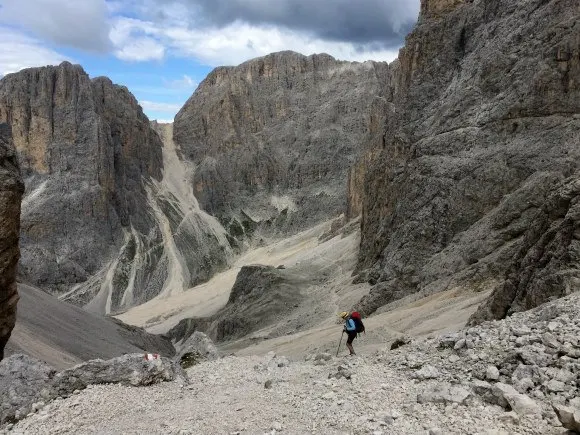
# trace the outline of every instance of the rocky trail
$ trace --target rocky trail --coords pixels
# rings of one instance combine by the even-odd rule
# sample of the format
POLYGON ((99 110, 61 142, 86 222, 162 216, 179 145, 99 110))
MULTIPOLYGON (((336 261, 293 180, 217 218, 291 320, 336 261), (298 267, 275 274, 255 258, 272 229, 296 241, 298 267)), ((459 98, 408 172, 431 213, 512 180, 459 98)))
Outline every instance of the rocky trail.
POLYGON ((362 356, 345 357, 343 348, 339 359, 328 353, 311 354, 302 360, 290 360, 273 352, 263 356, 229 357, 203 362, 188 369, 189 383, 182 380, 140 388, 117 385, 90 386, 66 399, 57 399, 10 428, 9 433, 41 434, 46 433, 202 433, 231 434, 294 433, 403 434, 564 434, 566 427, 580 429, 573 410, 579 408, 578 391, 580 368, 580 314, 577 309, 580 295, 575 294, 526 313, 517 314, 506 320, 490 322, 455 333, 414 340, 400 340, 394 350, 387 348, 362 356))

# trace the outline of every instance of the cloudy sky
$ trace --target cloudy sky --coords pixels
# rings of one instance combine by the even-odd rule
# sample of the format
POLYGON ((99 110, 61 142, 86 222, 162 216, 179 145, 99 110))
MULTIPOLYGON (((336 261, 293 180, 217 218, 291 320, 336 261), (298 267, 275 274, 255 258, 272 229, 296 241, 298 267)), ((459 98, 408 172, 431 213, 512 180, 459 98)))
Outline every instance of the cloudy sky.
POLYGON ((91 76, 108 75, 113 81, 127 86, 136 96, 151 119, 170 120, 211 69, 219 65, 235 65, 251 58, 282 50, 292 50, 307 54, 324 52, 345 60, 394 60, 404 38, 416 20, 420 0, 0 0, 0 76, 26 67, 56 64, 64 60, 82 64, 91 76))

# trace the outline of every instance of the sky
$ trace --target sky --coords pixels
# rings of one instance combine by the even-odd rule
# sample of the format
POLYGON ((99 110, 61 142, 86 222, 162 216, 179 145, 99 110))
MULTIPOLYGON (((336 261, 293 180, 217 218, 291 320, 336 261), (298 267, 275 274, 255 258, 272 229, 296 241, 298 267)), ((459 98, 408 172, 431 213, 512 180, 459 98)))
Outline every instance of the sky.
POLYGON ((369 60, 392 61, 418 16, 420 0, 0 0, 0 76, 30 67, 58 64, 65 60, 82 65, 91 77, 106 75, 115 82, 126 86, 137 98, 149 118, 170 122, 204 77, 216 66, 239 64, 252 58, 283 50, 292 50, 304 54, 327 53, 341 60, 362 61, 369 60))

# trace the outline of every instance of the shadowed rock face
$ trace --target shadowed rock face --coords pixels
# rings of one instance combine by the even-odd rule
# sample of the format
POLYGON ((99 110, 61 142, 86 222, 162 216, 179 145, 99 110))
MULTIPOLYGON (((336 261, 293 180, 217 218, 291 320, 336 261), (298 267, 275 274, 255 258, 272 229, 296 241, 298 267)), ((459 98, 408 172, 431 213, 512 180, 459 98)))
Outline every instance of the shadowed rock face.
POLYGON ((16 309, 18 298, 16 283, 16 269, 19 257, 19 237, 21 200, 24 190, 24 185, 21 178, 18 162, 12 140, 10 127, 6 124, 0 124, 0 361, 4 356, 4 348, 10 336, 16 320, 16 309))
POLYGON ((574 176, 557 186, 536 214, 530 227, 526 230, 521 248, 510 263, 505 279, 494 291, 490 297, 469 320, 471 325, 487 320, 500 319, 515 312, 522 311, 538 306, 555 298, 563 297, 580 289, 580 173, 574 176))
MULTIPOLYGON (((14 140, 25 178, 27 194, 23 201, 22 224, 22 257, 19 270, 21 279, 95 312, 113 313, 147 301, 163 292, 182 291, 212 275, 213 268, 225 265, 229 247, 222 228, 190 211, 195 204, 182 204, 172 190, 165 189, 164 165, 165 153, 161 139, 127 88, 115 85, 107 78, 90 79, 82 68, 65 62, 57 67, 29 69, 7 76, 0 81, 0 120, 12 124, 14 140), (186 261, 182 251, 199 253, 186 261), (215 254, 209 259, 207 252, 215 254)), ((169 172, 177 170, 174 165, 169 172)))
POLYGON ((280 52, 249 61, 237 67, 220 67, 209 74, 176 117, 174 127, 174 137, 182 153, 197 165, 193 182, 195 193, 203 209, 227 223, 234 216, 240 224, 232 224, 229 229, 232 236, 242 236, 254 222, 272 220, 273 227, 291 232, 344 211, 346 200, 344 192, 349 168, 360 151, 361 145, 369 130, 369 108, 374 99, 382 95, 382 84, 388 72, 388 64, 368 62, 362 64, 338 61, 327 55, 304 56, 291 52, 280 52))
POLYGON ((270 266, 255 265, 242 267, 237 277, 226 306, 214 315, 206 318, 197 318, 181 320, 168 334, 173 340, 178 341, 186 340, 196 331, 204 331, 213 341, 222 342, 240 338, 278 321, 281 315, 289 312, 296 308, 302 300, 301 289, 308 282, 303 276, 290 270, 278 269, 270 266))
MULTIPOLYGON (((580 156, 580 34, 577 2, 572 0, 478 1, 473 2, 424 0, 418 25, 408 37, 397 61, 390 66, 391 75, 385 104, 377 109, 377 116, 384 118, 382 134, 376 132, 363 157, 352 171, 349 196, 354 212, 362 202, 362 237, 359 264, 360 277, 376 285, 358 307, 366 314, 409 294, 429 294, 446 289, 485 289, 503 281, 505 272, 525 242, 527 229, 535 222, 544 202, 564 180, 577 170, 580 156)), ((528 308, 546 299, 535 291, 519 306, 528 308)))

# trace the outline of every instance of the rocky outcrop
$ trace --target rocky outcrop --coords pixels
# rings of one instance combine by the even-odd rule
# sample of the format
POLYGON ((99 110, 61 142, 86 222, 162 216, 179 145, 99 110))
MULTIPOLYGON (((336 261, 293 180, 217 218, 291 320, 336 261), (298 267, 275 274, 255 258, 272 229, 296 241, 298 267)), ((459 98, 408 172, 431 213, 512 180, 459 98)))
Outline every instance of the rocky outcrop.
POLYGON ((62 397, 70 394, 76 390, 81 390, 90 385, 117 383, 135 387, 152 385, 158 383, 176 380, 186 383, 188 378, 179 365, 174 363, 169 359, 150 354, 150 360, 142 354, 129 354, 109 360, 92 360, 61 372, 55 376, 53 386, 58 396, 62 397))
POLYGON ((0 363, 0 401, 3 405, 0 409, 0 427, 6 424, 11 424, 41 409, 52 400, 71 396, 76 391, 80 391, 91 385, 108 384, 119 384, 136 387, 147 386, 162 382, 177 381, 184 383, 188 382, 187 376, 178 364, 174 364, 170 360, 163 358, 148 360, 141 354, 132 354, 109 360, 92 360, 59 373, 45 363, 24 355, 14 355, 0 363))
POLYGON ((226 306, 215 314, 206 318, 183 319, 167 333, 173 340, 178 341, 186 340, 197 331, 205 332, 213 341, 222 342, 242 338, 277 321, 282 313, 287 314, 292 310, 298 307, 303 298, 300 291, 306 281, 304 277, 289 269, 280 269, 269 266, 255 265, 242 267, 237 277, 226 306))
MULTIPOLYGON (((378 113, 385 119, 382 133, 368 148, 363 158, 364 186, 360 193, 360 170, 351 185, 352 210, 357 210, 357 198, 362 198, 362 236, 358 270, 360 280, 367 280, 375 286, 357 307, 368 314, 400 298, 413 294, 425 295, 447 289, 480 290, 492 288, 503 280, 505 272, 525 242, 527 229, 534 224, 542 205, 560 183, 577 170, 580 154, 578 139, 580 135, 580 46, 577 3, 573 0, 555 1, 463 1, 423 0, 421 18, 390 70, 389 88, 385 93, 386 103, 378 113)), ((523 300, 520 307, 529 307, 548 299, 550 295, 536 292, 523 300)), ((557 285, 555 297, 562 294, 562 286, 557 285)))
POLYGON ((0 121, 11 123, 28 193, 23 202, 22 215, 22 256, 19 275, 22 279, 96 312, 113 313, 144 302, 164 292, 182 291, 211 276, 213 263, 202 255, 186 263, 174 239, 179 239, 181 250, 185 246, 194 253, 202 246, 217 246, 217 265, 225 264, 227 241, 218 241, 214 230, 200 231, 187 223, 176 229, 185 218, 182 207, 158 193, 164 182, 164 148, 161 140, 135 99, 126 88, 115 85, 107 78, 92 79, 79 67, 65 62, 57 67, 29 69, 4 77, 0 82, 0 121))
POLYGON ((475 324, 487 320, 500 319, 515 312, 522 311, 538 306, 555 298, 560 298, 580 289, 580 175, 577 174, 558 186, 535 215, 530 227, 526 230, 520 251, 515 255, 506 274, 505 280, 499 284, 490 297, 470 318, 470 324, 475 324))
POLYGON ((252 231, 252 225, 260 222, 291 233, 324 218, 338 215, 344 211, 346 200, 344 192, 348 171, 358 153, 369 129, 369 108, 374 99, 381 96, 388 67, 385 63, 352 63, 338 61, 327 55, 304 56, 291 52, 280 52, 249 61, 237 67, 221 67, 210 73, 175 118, 174 137, 182 153, 198 165, 193 180, 195 193, 204 209, 226 223, 231 236, 239 240, 252 231))
POLYGON ((19 257, 19 237, 21 200, 24 190, 24 186, 20 174, 18 162, 12 140, 10 127, 5 124, 0 124, 0 362, 3 358, 5 346, 10 336, 16 320, 16 309, 18 298, 16 283, 16 270, 19 257))
POLYGON ((220 358, 220 354, 216 346, 208 336, 202 332, 196 331, 188 338, 177 344, 178 353, 175 359, 184 369, 203 361, 212 361, 220 358))
POLYGON ((563 406, 558 404, 553 407, 563 427, 572 431, 575 433, 580 433, 580 401, 577 401, 577 407, 569 407, 563 406))

